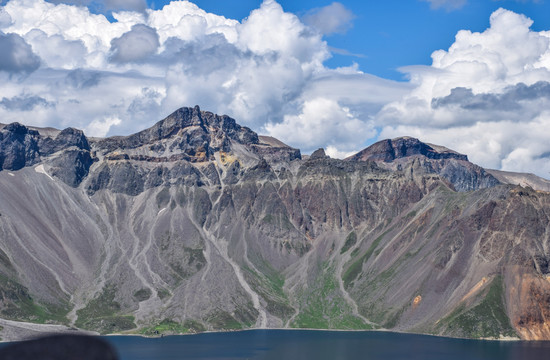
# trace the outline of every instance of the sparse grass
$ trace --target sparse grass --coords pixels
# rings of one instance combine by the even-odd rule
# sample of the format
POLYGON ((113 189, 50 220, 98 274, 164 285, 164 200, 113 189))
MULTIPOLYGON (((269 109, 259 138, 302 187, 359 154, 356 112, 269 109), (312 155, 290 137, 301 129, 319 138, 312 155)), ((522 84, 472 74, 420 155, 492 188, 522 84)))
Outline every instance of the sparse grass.
POLYGON ((162 288, 157 290, 157 294, 160 299, 163 300, 171 295, 170 291, 164 288, 162 288))
POLYGON ((147 300, 151 297, 152 293, 150 289, 148 288, 143 288, 139 290, 138 289, 135 293, 134 291, 133 297, 139 302, 147 300))
POLYGON ((203 332, 207 330, 206 329, 203 324, 197 321, 192 319, 188 319, 182 324, 170 319, 166 318, 156 325, 147 327, 140 329, 138 333, 145 335, 175 334, 182 334, 203 332))
POLYGON ((483 299, 476 305, 469 309, 463 304, 440 322, 438 329, 443 331, 444 334, 474 338, 488 337, 497 338, 501 335, 510 336, 517 336, 506 313, 504 302, 504 291, 503 282, 501 276, 497 276, 491 283, 483 299))
POLYGON ((208 318, 207 321, 211 324, 214 329, 221 330, 238 330, 243 329, 243 325, 229 313, 224 311, 216 311, 218 312, 211 313, 208 318))
POLYGON ((68 302, 63 302, 62 305, 40 303, 36 303, 29 293, 27 288, 12 280, 0 274, 0 304, 2 304, 0 312, 1 316, 8 319, 38 323, 58 323, 65 324, 69 322, 66 316, 68 312, 68 302))
POLYGON ((268 312, 284 320, 288 319, 294 313, 294 309, 290 305, 287 297, 283 290, 283 288, 285 281, 284 277, 280 274, 267 263, 265 265, 266 269, 265 273, 260 274, 248 267, 243 268, 245 274, 250 279, 249 283, 258 294, 266 301, 267 305, 266 307, 268 312))
POLYGON ((233 312, 232 317, 240 324, 241 328, 250 328, 255 324, 259 314, 258 310, 255 309, 253 304, 254 303, 250 302, 245 305, 238 306, 233 312))
POLYGON ((358 259, 353 262, 344 273, 343 276, 344 285, 347 289, 351 283, 351 282, 355 280, 362 270, 363 264, 367 262, 372 255, 375 250, 379 245, 381 241, 392 229, 392 227, 385 232, 381 235, 375 239, 366 252, 358 259))
POLYGON ((359 318, 353 315, 350 307, 340 293, 339 286, 334 275, 334 268, 325 265, 312 287, 312 291, 302 294, 302 297, 306 299, 306 304, 294 320, 291 326, 297 328, 331 329, 335 328, 342 329, 372 329, 372 327, 364 322, 359 318))
POLYGON ((404 262, 400 261, 395 263, 388 269, 376 275, 374 274, 368 274, 369 281, 364 284, 364 294, 378 294, 378 299, 373 301, 366 300, 361 304, 359 304, 359 312, 366 317, 375 322, 381 324, 386 328, 392 328, 397 325, 402 314, 408 305, 403 308, 390 307, 387 302, 382 299, 390 288, 390 284, 395 275, 399 267, 404 262))
POLYGON ((406 308, 407 307, 404 307, 399 310, 392 313, 389 318, 383 325, 385 328, 389 329, 393 328, 398 324, 399 320, 401 317, 406 308))
POLYGON ((89 302, 86 307, 77 311, 78 318, 90 318, 112 316, 121 310, 119 303, 115 301, 115 290, 113 286, 108 286, 103 289, 101 294, 97 297, 89 302))
POLYGON ((188 278, 202 269, 206 265, 206 261, 202 248, 194 248, 183 246, 173 239, 179 237, 166 231, 160 238, 159 245, 159 257, 163 259, 169 267, 180 280, 188 278))
POLYGON ((269 224, 279 229, 285 230, 289 230, 293 228, 294 227, 287 215, 283 214, 266 214, 262 219, 261 221, 265 223, 269 224))
POLYGON ((80 328, 99 331, 102 334, 118 332, 135 328, 134 320, 133 316, 120 314, 121 308, 119 303, 115 301, 115 288, 107 285, 99 296, 89 302, 86 307, 77 311, 78 318, 75 325, 80 328))
MULTIPOLYGON (((134 317, 130 315, 126 315, 122 316, 115 316, 96 318, 90 319, 84 322, 82 328, 92 330, 98 331, 102 335, 122 332, 123 331, 134 329, 136 326, 134 322, 134 317)), ((79 326, 77 321, 77 326, 82 327, 79 326)))
POLYGON ((355 232, 353 230, 346 238, 345 242, 342 248, 341 249, 340 253, 343 254, 348 251, 351 247, 355 245, 357 241, 357 236, 355 232))

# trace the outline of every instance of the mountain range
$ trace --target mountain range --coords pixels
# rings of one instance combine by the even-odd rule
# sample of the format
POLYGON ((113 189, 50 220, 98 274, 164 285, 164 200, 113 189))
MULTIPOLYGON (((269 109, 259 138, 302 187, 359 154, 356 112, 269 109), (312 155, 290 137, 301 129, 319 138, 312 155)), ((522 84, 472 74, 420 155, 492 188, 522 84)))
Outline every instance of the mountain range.
POLYGON ((469 162, 466 155, 409 137, 380 141, 344 160, 329 158, 321 148, 308 156, 274 138, 259 135, 227 116, 220 116, 195 107, 179 109, 150 128, 129 136, 90 138, 78 129, 34 128, 15 123, 0 126, 0 319, 0 337, 12 340, 24 323, 57 325, 102 333, 170 334, 253 328, 381 329, 469 338, 516 338, 535 340, 550 340, 550 181, 532 175, 488 170, 469 162))

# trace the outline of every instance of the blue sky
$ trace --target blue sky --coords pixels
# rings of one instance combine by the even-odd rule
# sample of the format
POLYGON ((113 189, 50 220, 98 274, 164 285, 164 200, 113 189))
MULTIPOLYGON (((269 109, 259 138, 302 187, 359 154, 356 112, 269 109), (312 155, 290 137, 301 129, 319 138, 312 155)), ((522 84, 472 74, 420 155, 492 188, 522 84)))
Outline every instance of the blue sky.
MULTIPOLYGON (((457 32, 462 29, 468 29, 474 31, 482 31, 488 27, 490 14, 501 7, 526 15, 534 20, 533 30, 550 29, 550 1, 546 0, 535 1, 529 0, 470 0, 457 8, 443 4, 436 9, 429 1, 414 0, 362 1, 339 1, 354 14, 351 28, 343 34, 333 34, 325 38, 329 45, 361 56, 349 56, 333 53, 333 57, 325 63, 332 67, 345 66, 352 62, 359 63, 361 70, 386 78, 402 80, 404 75, 397 70, 403 66, 418 64, 430 65, 431 61, 431 53, 438 49, 446 49, 452 43, 457 32)), ((230 1, 216 0, 196 0, 195 3, 205 10, 234 19, 242 20, 253 10, 259 7, 263 1, 253 0, 230 1)), ((284 10, 302 17, 314 9, 329 5, 334 1, 318 0, 279 0, 284 10)), ((160 8, 170 1, 148 1, 149 7, 160 8)))
POLYGON ((78 127, 91 136, 126 135, 148 127, 180 107, 199 105, 202 109, 230 116, 259 133, 274 136, 307 154, 322 146, 331 157, 344 157, 386 137, 411 136, 465 153, 475 163, 490 168, 550 175, 550 109, 550 0, 455 0, 331 1, 249 0, 233 2, 206 0, 147 3, 143 0, 2 0, 0 4, 0 122, 18 121, 33 126, 78 127))

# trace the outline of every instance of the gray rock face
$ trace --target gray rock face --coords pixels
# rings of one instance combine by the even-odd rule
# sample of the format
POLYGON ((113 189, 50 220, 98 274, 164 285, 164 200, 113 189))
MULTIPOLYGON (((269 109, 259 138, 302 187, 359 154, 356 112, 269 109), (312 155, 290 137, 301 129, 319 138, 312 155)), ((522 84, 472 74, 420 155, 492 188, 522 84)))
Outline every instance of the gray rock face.
POLYGON ((106 154, 119 149, 134 149, 149 145, 152 151, 160 154, 166 152, 167 147, 162 145, 162 140, 176 138, 176 140, 170 143, 169 150, 175 150, 187 160, 198 161, 203 158, 210 159, 216 151, 229 151, 231 141, 246 144, 259 144, 257 134, 247 128, 236 124, 235 120, 227 116, 221 116, 208 112, 201 112, 198 106, 193 108, 183 108, 179 109, 166 118, 148 129, 126 137, 113 137, 97 141, 93 147, 106 154))
POLYGON ((16 170, 39 163, 42 159, 52 167, 52 174, 71 186, 75 187, 79 185, 83 178, 87 176, 90 167, 93 161, 90 152, 89 142, 81 130, 70 128, 63 130, 54 138, 42 136, 38 132, 18 123, 12 123, 0 129, 0 170, 16 170), (48 160, 48 156, 60 151, 64 152, 48 160))
POLYGON ((466 337, 518 336, 527 339, 550 339, 547 323, 550 294, 549 271, 550 194, 530 189, 501 184, 457 152, 409 138, 381 142, 347 160, 331 159, 320 149, 304 160, 298 151, 273 138, 259 136, 228 117, 205 112, 197 108, 181 108, 149 129, 127 137, 88 139, 78 130, 38 132, 15 123, 0 129, 1 163, 9 172, 0 170, 0 317, 11 320, 61 323, 103 333, 134 331, 145 334, 198 332, 208 330, 279 327, 358 329, 382 328, 466 337))
POLYGON ((73 149, 68 149, 58 156, 54 158, 49 162, 48 162, 51 167, 50 172, 52 175, 58 178, 68 185, 76 188, 88 174, 89 169, 93 162, 92 158, 89 151, 73 149))
POLYGON ((408 137, 382 140, 346 159, 348 161, 375 161, 382 167, 400 171, 409 164, 413 164, 418 158, 419 162, 417 167, 425 174, 433 173, 441 176, 449 182, 458 191, 472 191, 495 186, 501 183, 495 177, 480 167, 469 162, 467 156, 441 146, 431 145, 422 142, 417 139, 408 137))
POLYGON ((440 149, 434 149, 433 147, 414 138, 408 137, 400 137, 392 140, 388 139, 380 141, 350 157, 349 160, 358 160, 363 161, 367 160, 391 162, 397 159, 417 155, 421 155, 430 159, 454 159, 468 161, 467 156, 442 147, 437 147, 440 149))
POLYGON ((80 130, 72 128, 67 128, 60 132, 55 138, 47 137, 41 137, 39 142, 39 146, 41 155, 50 155, 58 151, 71 147, 75 147, 81 150, 85 150, 89 151, 90 147, 87 139, 83 132, 80 130))
POLYGON ((34 165, 39 159, 38 137, 38 132, 31 130, 24 126, 18 123, 13 123, 4 127, 0 132, 0 170, 18 170, 26 166, 34 165))

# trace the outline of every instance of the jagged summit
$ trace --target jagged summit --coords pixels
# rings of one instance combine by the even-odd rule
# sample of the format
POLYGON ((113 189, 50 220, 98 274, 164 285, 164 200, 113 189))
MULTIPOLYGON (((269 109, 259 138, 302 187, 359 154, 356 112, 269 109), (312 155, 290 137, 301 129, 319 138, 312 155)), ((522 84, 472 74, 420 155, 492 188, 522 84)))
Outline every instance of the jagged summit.
MULTIPOLYGON (((258 135, 248 128, 238 125, 235 120, 226 115, 217 115, 210 112, 200 110, 199 105, 192 108, 188 107, 180 108, 164 119, 149 128, 128 136, 119 136, 100 139, 96 142, 96 147, 105 154, 120 149, 134 149, 148 145, 157 145, 162 142, 168 146, 168 153, 177 152, 187 154, 191 158, 196 157, 199 152, 199 158, 209 158, 218 150, 229 151, 231 140, 240 143, 250 145, 259 143, 258 135)), ((166 153, 166 146, 153 146, 149 149, 158 154, 166 153)))
POLYGON ((350 162, 363 161, 373 161, 383 168, 395 171, 404 169, 410 164, 414 165, 411 171, 418 173, 436 173, 445 178, 456 191, 469 191, 496 186, 501 183, 481 167, 469 162, 467 156, 442 146, 425 143, 415 138, 407 136, 382 140, 345 159, 350 162))
POLYGON ((468 161, 467 156, 441 146, 428 144, 412 137, 399 137, 394 139, 387 139, 377 142, 356 154, 346 158, 346 160, 359 161, 365 161, 369 160, 378 161, 391 162, 397 159, 417 155, 421 155, 430 159, 452 159, 468 161))

